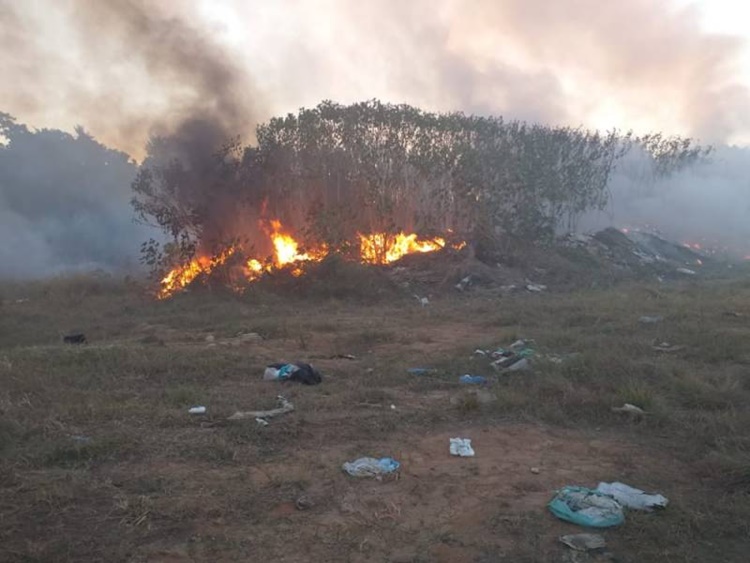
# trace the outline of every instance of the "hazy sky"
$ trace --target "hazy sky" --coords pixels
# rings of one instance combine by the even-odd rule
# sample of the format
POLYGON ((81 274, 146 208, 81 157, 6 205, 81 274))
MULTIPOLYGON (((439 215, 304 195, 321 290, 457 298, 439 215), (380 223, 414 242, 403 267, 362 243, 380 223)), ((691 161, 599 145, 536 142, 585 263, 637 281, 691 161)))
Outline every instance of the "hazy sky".
POLYGON ((199 107, 223 114, 236 132, 248 139, 257 120, 329 99, 346 102, 372 98, 415 104, 426 109, 492 113, 552 123, 690 134, 709 142, 750 143, 750 4, 737 0, 385 0, 0 0, 0 108, 33 126, 67 129, 81 123, 102 141, 141 157, 149 133, 164 130, 199 107))

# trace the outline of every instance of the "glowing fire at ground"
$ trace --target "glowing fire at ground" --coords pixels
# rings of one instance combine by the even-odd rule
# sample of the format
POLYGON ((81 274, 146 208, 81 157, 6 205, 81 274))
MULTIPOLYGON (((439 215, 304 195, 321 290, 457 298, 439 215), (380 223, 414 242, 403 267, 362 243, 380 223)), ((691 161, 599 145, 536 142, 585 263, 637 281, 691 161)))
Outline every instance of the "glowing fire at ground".
POLYGON ((431 239, 420 241, 414 233, 408 235, 401 233, 393 236, 382 233, 366 235, 359 234, 360 244, 360 257, 363 262, 375 264, 385 264, 393 262, 408 254, 431 252, 444 248, 446 244, 445 239, 438 237, 431 239))
POLYGON ((161 281, 161 288, 158 294, 159 299, 166 298, 183 289, 189 285, 197 277, 202 274, 208 274, 216 267, 225 263, 227 259, 235 253, 236 247, 229 247, 217 256, 212 258, 206 257, 200 257, 192 260, 186 264, 172 269, 161 281))
MULTIPOLYGON (((289 234, 283 232, 282 224, 277 220, 271 220, 265 228, 273 247, 273 255, 264 262, 256 258, 247 259, 242 270, 248 282, 256 281, 265 274, 278 269, 287 268, 292 275, 298 276, 303 273, 303 264, 309 262, 320 262, 330 251, 324 244, 301 251, 299 243, 289 234)), ((432 252, 445 248, 447 243, 444 238, 438 237, 430 239, 420 240, 415 233, 390 235, 383 233, 366 235, 359 234, 359 249, 360 259, 363 263, 376 264, 386 264, 396 261, 408 254, 432 252)), ((200 257, 170 271, 162 280, 158 298, 164 299, 185 288, 201 274, 209 274, 236 252, 237 248, 232 246, 214 258, 200 257)), ((466 245, 462 242, 451 247, 461 249, 466 245)))

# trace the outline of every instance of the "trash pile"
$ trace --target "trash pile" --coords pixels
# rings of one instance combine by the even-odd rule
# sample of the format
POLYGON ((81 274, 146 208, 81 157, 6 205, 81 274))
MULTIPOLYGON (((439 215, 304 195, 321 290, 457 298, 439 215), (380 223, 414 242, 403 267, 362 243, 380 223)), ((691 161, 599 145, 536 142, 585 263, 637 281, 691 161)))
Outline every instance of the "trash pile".
POLYGON ((609 483, 602 482, 594 489, 578 486, 566 486, 559 490, 548 505, 551 512, 560 519, 583 526, 598 528, 605 528, 619 525, 623 523, 625 518, 625 508, 650 512, 656 509, 666 508, 669 499, 659 494, 648 494, 643 491, 619 482, 609 483))
POLYGON ((284 381, 293 381, 302 383, 306 385, 315 385, 322 382, 322 376, 311 364, 298 362, 296 363, 278 363, 270 364, 266 367, 263 377, 264 380, 284 381))
POLYGON ((490 366, 498 372, 505 372, 527 370, 531 368, 531 359, 536 353, 533 347, 535 341, 531 340, 519 339, 506 348, 500 347, 494 350, 483 350, 479 349, 475 350, 474 356, 487 357, 491 360, 490 366))
POLYGON ((569 234, 563 237, 560 242, 565 247, 583 250, 591 256, 604 263, 608 263, 622 270, 650 271, 665 275, 670 273, 691 276, 696 275, 695 267, 703 264, 708 258, 692 249, 677 243, 668 241, 654 234, 635 230, 623 231, 610 227, 591 235, 577 234, 569 234))

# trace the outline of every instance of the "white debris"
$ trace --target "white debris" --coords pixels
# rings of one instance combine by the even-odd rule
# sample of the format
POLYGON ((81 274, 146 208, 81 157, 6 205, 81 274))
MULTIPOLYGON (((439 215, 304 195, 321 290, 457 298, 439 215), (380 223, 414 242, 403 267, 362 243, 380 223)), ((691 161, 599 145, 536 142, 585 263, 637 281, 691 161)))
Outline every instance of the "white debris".
POLYGON ((450 454, 455 456, 464 457, 474 457, 475 453, 471 445, 471 439, 463 438, 450 438, 450 454))
POLYGON ((580 534, 574 534, 561 536, 559 539, 560 542, 574 550, 579 551, 586 551, 602 549, 606 547, 606 542, 604 537, 598 534, 593 534, 584 533, 580 534))
POLYGON ((639 407, 629 403, 625 403, 622 407, 613 407, 612 410, 614 412, 618 412, 639 415, 647 414, 644 410, 639 407))
POLYGON ((533 283, 529 283, 525 286, 528 291, 533 292, 541 292, 547 289, 547 285, 533 283))
POLYGON ((205 406, 196 406, 189 409, 189 414, 205 414, 207 410, 205 406))
POLYGON ((678 268, 676 271, 676 272, 687 275, 696 275, 696 272, 693 270, 686 268, 678 268))
POLYGON ((596 489, 597 491, 611 496, 617 500, 620 504, 628 508, 639 510, 650 511, 656 508, 666 508, 668 502, 667 498, 659 494, 648 494, 639 489, 634 488, 620 482, 608 483, 600 482, 596 489))

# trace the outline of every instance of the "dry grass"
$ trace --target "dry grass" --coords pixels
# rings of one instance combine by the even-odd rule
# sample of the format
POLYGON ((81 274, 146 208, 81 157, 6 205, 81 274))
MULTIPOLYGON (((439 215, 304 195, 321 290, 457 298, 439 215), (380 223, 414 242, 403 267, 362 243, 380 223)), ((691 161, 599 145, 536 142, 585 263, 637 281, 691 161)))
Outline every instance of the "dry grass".
POLYGON ((0 288, 0 560, 14 561, 222 561, 226 560, 351 561, 559 561, 563 551, 554 538, 565 527, 546 512, 545 502, 563 484, 595 485, 597 480, 618 480, 660 490, 673 501, 664 514, 629 514, 624 527, 606 533, 609 542, 622 561, 745 561, 750 525, 750 282, 739 281, 667 286, 641 284, 573 293, 497 297, 486 295, 438 296, 424 309, 410 296, 355 301, 323 296, 285 297, 256 291, 243 296, 195 293, 164 302, 153 302, 138 286, 101 277, 58 280, 0 288), (482 359, 471 359, 473 349, 507 344, 519 337, 534 338, 540 354, 579 353, 561 364, 538 360, 533 371, 497 376, 482 359), (401 480, 386 483, 352 481, 340 471, 341 462, 364 455, 395 455, 405 464, 401 480), (326 375, 322 386, 304 387, 259 381, 266 362, 310 358, 326 375), (221 420, 236 409, 271 408, 279 391, 295 403, 297 410, 261 429, 252 421, 229 425, 221 420), (478 452, 474 460, 450 459, 445 436, 472 435, 478 452), (484 374, 494 382, 480 398, 456 383, 461 373, 484 374), (72 330, 85 331, 89 345, 62 346, 59 335, 72 330), (626 402, 641 407, 650 414, 635 419, 610 410, 626 402), (654 339, 687 346, 682 352, 664 354, 650 348, 654 339), (233 346, 230 339, 242 332, 259 332, 265 340, 233 346), (186 410, 197 403, 209 406, 208 417, 191 418, 186 410), (304 494, 315 501, 304 513, 293 508, 295 499, 304 494), (407 367, 437 367, 435 374, 409 376, 407 367), (640 315, 663 315, 662 324, 639 325, 640 315), (357 360, 328 359, 343 352, 357 355, 357 360), (542 465, 542 475, 530 475, 528 465, 542 465))

